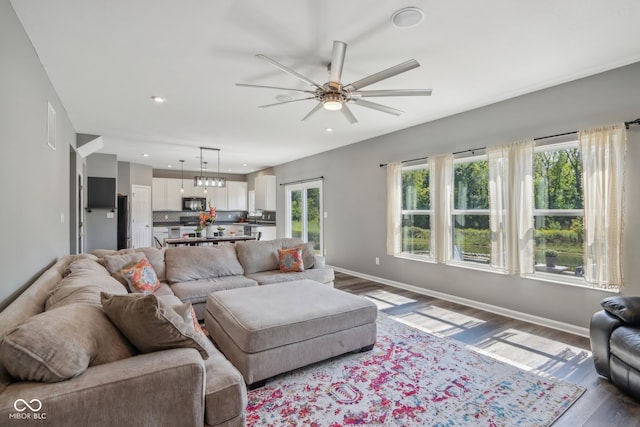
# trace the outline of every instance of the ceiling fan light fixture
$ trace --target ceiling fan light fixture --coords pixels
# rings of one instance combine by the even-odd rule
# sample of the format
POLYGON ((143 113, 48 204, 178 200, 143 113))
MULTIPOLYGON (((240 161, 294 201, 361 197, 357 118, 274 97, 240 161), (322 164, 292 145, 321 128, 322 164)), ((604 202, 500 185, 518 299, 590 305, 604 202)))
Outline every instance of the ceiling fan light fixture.
POLYGON ((401 29, 405 29, 412 28, 417 26, 423 21, 424 17, 424 12, 420 9, 416 7, 409 7, 398 10, 391 17, 392 25, 396 28, 401 29))
POLYGON ((323 105, 324 109, 331 111, 336 111, 341 109, 343 104, 339 101, 335 100, 324 100, 323 105))
POLYGON ((343 104, 344 100, 340 93, 329 92, 324 94, 322 98, 323 108, 330 111, 336 111, 342 109, 343 104))

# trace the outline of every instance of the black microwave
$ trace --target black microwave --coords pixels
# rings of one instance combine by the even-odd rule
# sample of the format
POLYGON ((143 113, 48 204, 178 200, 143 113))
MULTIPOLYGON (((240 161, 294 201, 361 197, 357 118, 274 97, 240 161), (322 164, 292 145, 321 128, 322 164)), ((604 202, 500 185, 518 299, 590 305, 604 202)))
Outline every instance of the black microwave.
POLYGON ((182 197, 182 211, 202 211, 206 210, 206 198, 196 197, 182 197))

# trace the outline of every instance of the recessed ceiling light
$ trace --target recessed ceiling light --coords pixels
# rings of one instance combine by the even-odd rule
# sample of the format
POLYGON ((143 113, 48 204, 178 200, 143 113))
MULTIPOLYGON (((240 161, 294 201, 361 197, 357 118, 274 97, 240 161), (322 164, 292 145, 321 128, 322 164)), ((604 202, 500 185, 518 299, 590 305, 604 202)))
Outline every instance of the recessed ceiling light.
POLYGON ((149 154, 145 153, 143 153, 142 156, 145 157, 149 157, 149 154))
POLYGON ((332 132, 333 130, 334 129, 327 127, 329 128, 325 128, 325 131, 328 132, 332 132))
POLYGON ((166 166, 169 168, 172 168, 172 165, 170 164, 166 166))
POLYGON ((167 101, 167 99, 161 96, 151 96, 151 98, 154 102, 159 103, 163 103, 167 101))
POLYGON ((245 163, 244 162, 243 167, 246 167, 248 165, 245 163))
POLYGON ((414 27, 418 25, 423 21, 424 17, 424 13, 421 9, 414 7, 409 7, 398 10, 391 17, 391 21, 394 27, 401 29, 405 29, 414 27))

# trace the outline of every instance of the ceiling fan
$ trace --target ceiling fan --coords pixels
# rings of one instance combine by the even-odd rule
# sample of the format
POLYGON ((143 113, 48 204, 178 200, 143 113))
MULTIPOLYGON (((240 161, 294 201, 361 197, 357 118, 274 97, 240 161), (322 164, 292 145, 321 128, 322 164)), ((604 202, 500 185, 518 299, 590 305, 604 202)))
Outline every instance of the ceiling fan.
POLYGON ((361 89, 375 83, 421 66, 414 58, 346 85, 341 83, 341 76, 344 63, 347 44, 340 41, 334 41, 331 62, 329 66, 330 77, 329 82, 321 85, 291 69, 264 55, 258 53, 257 57, 264 60, 279 69, 299 79, 313 87, 313 90, 308 90, 249 84, 237 83, 235 86, 284 90, 306 93, 312 95, 305 98, 291 100, 259 106, 261 108, 314 99, 318 101, 317 105, 306 115, 301 120, 306 120, 320 109, 333 110, 340 110, 346 119, 352 124, 358 121, 346 104, 351 103, 397 116, 403 112, 391 107, 369 101, 363 98, 376 97, 403 96, 431 96, 432 89, 412 89, 374 90, 362 91, 361 89))

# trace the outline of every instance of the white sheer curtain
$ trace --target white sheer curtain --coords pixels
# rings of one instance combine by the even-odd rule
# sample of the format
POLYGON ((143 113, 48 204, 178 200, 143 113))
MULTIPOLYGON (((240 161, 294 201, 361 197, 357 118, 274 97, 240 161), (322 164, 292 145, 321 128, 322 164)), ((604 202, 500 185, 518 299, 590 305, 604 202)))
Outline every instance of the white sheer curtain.
POLYGON ((402 162, 394 162, 387 165, 387 255, 395 255, 401 253, 401 228, 402 218, 401 214, 402 192, 402 162))
POLYGON ((438 263, 445 263, 452 259, 452 212, 453 178, 453 154, 429 156, 429 176, 431 199, 431 204, 433 211, 433 217, 431 223, 431 235, 430 242, 432 255, 438 263))
POLYGON ((626 130, 623 124, 578 132, 579 136, 583 167, 584 211, 584 258, 585 262, 584 277, 587 282, 597 287, 613 289, 620 289, 623 284, 622 259, 623 203, 624 183, 624 158, 626 150, 626 130))
POLYGON ((487 148, 489 167, 489 192, 491 243, 491 266, 502 269, 509 274, 529 274, 534 272, 533 262, 534 258, 533 219, 533 160, 534 140, 528 140, 511 144, 487 148))

